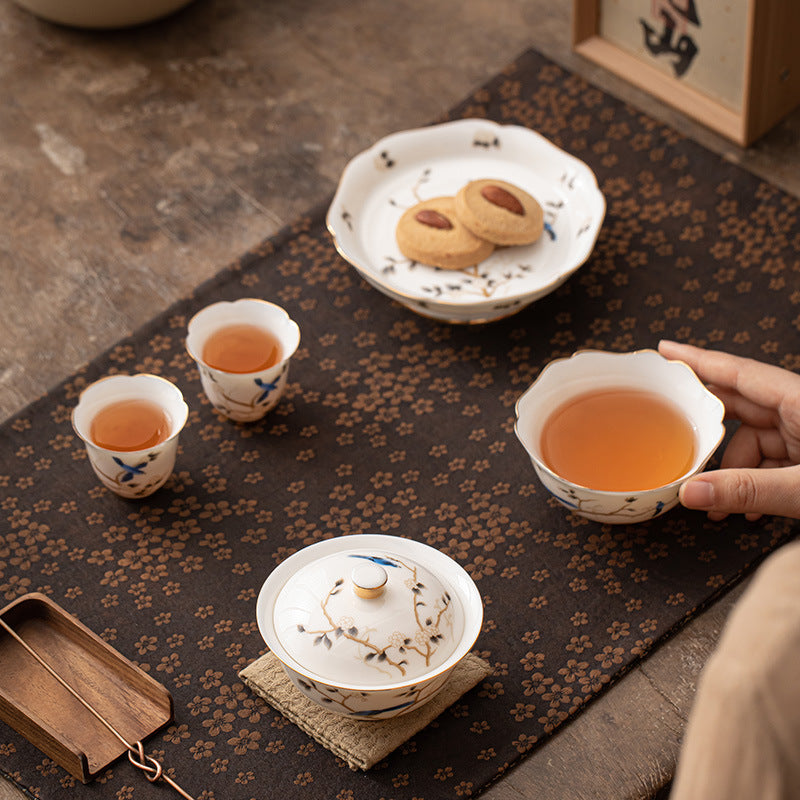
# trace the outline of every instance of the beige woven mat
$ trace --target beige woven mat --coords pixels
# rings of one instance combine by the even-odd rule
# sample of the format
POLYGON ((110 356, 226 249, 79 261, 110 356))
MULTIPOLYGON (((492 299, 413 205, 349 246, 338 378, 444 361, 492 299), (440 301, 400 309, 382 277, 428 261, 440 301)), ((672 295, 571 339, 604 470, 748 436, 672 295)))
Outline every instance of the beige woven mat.
POLYGON ((367 770, 425 727, 459 698, 491 673, 491 665, 471 652, 457 664, 446 684, 431 700, 412 712, 388 720, 366 721, 354 720, 326 710, 309 700, 296 689, 273 654, 268 652, 242 670, 238 675, 248 687, 314 739, 343 760, 353 769, 367 770))

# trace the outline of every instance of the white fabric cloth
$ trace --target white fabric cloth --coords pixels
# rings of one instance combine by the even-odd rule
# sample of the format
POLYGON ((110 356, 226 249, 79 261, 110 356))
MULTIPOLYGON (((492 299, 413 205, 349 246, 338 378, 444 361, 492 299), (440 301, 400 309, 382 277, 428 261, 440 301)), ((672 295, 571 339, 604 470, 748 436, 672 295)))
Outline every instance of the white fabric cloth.
POLYGON ((800 540, 780 548, 762 564, 728 620, 716 650, 703 671, 683 741, 670 800, 795 800, 800 797, 800 540))

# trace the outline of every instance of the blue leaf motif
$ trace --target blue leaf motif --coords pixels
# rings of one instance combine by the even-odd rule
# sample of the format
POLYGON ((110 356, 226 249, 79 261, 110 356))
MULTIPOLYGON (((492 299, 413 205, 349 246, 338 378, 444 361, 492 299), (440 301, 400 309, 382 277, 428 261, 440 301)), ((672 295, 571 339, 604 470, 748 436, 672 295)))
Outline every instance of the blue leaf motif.
POLYGON ((262 404, 272 392, 277 389, 277 382, 272 382, 264 381, 260 378, 255 378, 254 381, 257 386, 263 391, 256 401, 256 404, 262 404))
POLYGON ((147 461, 141 463, 137 465, 129 465, 124 463, 120 458, 113 456, 113 461, 124 470, 125 474, 121 477, 120 481, 124 483, 131 481, 135 477, 139 475, 144 475, 144 469, 148 463, 147 461))
POLYGON ((372 555, 372 556, 357 554, 350 554, 350 557, 368 560, 376 564, 395 568, 399 568, 400 566, 396 561, 379 556, 372 555))

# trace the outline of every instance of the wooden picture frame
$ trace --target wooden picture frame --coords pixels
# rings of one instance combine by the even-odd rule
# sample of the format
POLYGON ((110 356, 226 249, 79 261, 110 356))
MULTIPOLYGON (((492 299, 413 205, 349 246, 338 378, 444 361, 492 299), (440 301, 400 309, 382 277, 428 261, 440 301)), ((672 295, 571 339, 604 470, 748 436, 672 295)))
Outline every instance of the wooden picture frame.
POLYGON ((573 0, 572 49, 743 147, 749 145, 800 104, 800 49, 795 40, 800 29, 800 0, 737 0, 720 4, 717 0, 573 0))

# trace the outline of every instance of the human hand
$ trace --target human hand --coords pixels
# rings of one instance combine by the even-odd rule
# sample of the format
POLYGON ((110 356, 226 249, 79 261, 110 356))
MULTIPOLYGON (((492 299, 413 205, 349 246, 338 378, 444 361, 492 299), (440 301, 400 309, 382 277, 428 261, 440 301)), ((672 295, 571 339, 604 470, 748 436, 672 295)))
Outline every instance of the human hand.
POLYGON ((767 513, 800 519, 800 376, 786 369, 729 354, 664 340, 659 343, 658 350, 667 359, 684 361, 725 405, 727 419, 739 420, 740 424, 723 453, 719 470, 702 473, 685 482, 680 491, 680 502, 688 508, 706 510, 710 519, 719 520, 731 513, 744 513, 747 519, 754 520, 767 513))

